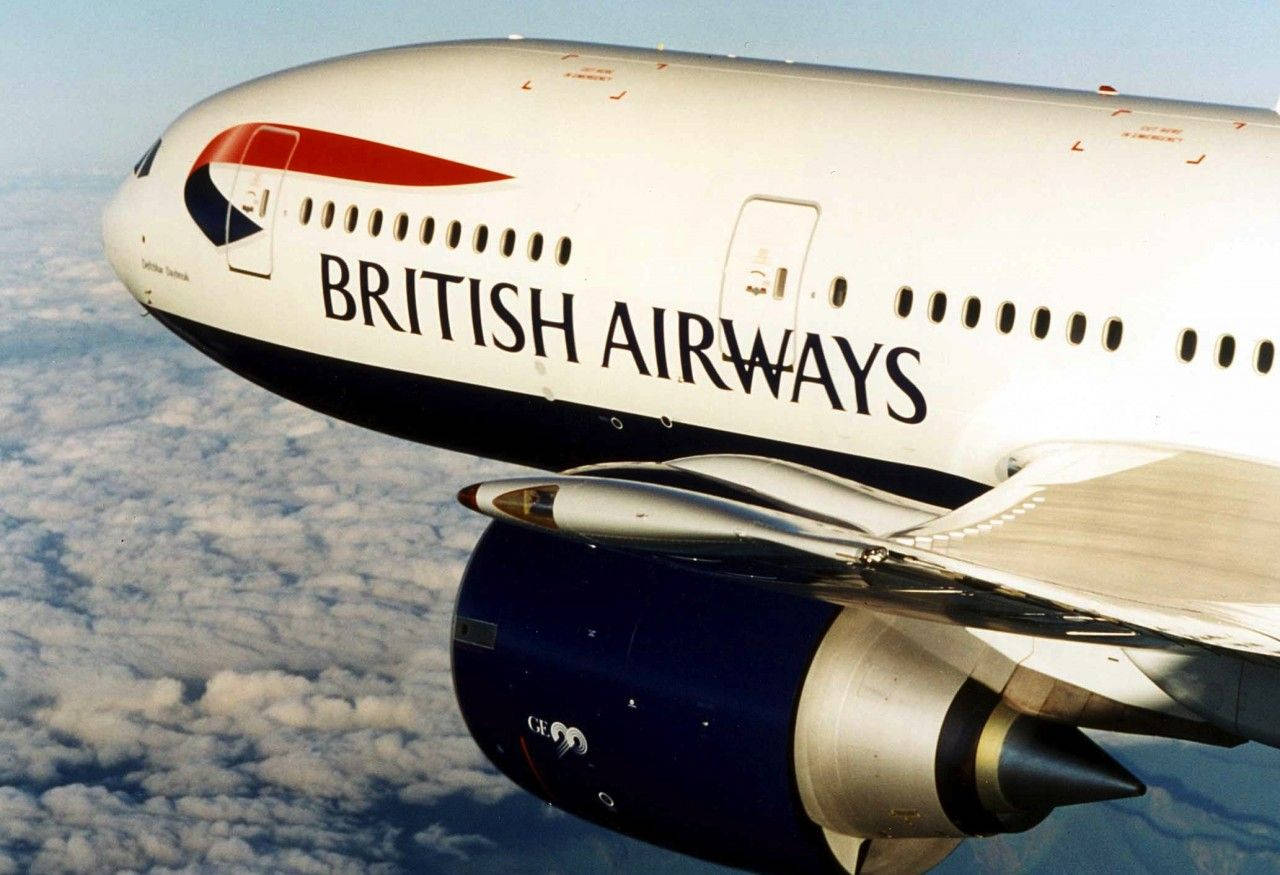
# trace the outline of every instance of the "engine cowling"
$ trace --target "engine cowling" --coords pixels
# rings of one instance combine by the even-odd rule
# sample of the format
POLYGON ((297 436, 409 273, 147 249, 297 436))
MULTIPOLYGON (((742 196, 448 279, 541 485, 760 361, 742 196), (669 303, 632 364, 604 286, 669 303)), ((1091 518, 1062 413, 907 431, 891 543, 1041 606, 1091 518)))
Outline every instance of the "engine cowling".
MULTIPOLYGON (((992 691, 878 615, 745 585, 703 568, 649 559, 494 523, 478 543, 459 592, 454 627, 453 666, 455 689, 468 729, 492 762, 521 787, 558 807, 620 832, 708 860, 761 871, 851 872, 877 858, 889 868, 928 868, 965 836, 1026 829, 1061 804, 1136 794, 1142 786, 1074 728, 1016 714, 992 691), (913 839, 873 849, 867 838, 913 839)), ((938 635, 964 633, 939 624, 938 635)))

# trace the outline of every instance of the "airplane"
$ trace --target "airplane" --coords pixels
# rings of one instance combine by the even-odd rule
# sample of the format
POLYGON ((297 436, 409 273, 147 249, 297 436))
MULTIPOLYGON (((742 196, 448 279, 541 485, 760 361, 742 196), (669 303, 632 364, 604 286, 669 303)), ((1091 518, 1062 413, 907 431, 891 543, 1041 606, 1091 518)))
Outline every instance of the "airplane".
POLYGON ((1086 92, 516 37, 401 47, 320 62, 254 80, 197 103, 169 126, 119 187, 103 216, 103 243, 116 274, 149 315, 215 361, 280 396, 369 429, 547 472, 461 487, 460 503, 491 518, 459 587, 451 641, 454 688, 467 727, 492 764, 533 795, 597 824, 689 855, 761 872, 924 872, 967 838, 1031 829, 1059 807, 1141 795, 1144 785, 1081 728, 1218 745, 1280 744, 1280 437, 1274 249, 1280 234, 1280 121, 1274 111, 1132 97, 1108 85, 1086 92))

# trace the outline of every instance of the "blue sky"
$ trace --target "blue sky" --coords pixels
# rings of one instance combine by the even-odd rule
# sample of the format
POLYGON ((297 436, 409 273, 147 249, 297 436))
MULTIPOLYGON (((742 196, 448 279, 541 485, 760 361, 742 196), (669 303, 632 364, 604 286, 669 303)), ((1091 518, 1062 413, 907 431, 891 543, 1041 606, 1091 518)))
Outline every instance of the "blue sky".
POLYGON ((89 4, 6 0, 0 22, 0 116, 11 121, 0 140, 0 170, 110 170, 129 166, 169 120, 197 99, 251 77, 318 58, 394 44, 513 33, 694 50, 1081 88, 1108 82, 1127 92, 1271 107, 1280 95, 1280 5, 1266 0, 1219 2, 980 2, 768 2, 757 0, 725 4, 544 2, 387 2, 269 3, 234 0, 212 4, 153 2, 89 4))
MULTIPOLYGON (((1270 106, 1280 92, 1280 4, 1118 3, 928 3, 672 5, 347 3, 75 4, 57 1, 0 9, 0 111, 11 122, 0 136, 0 872, 238 866, 268 871, 595 872, 719 871, 550 813, 492 771, 466 734, 452 700, 447 657, 449 611, 464 561, 483 524, 455 504, 450 487, 503 473, 503 466, 377 436, 285 403, 220 369, 144 318, 105 265, 97 239, 97 216, 113 185, 170 119, 195 100, 257 74, 335 54, 412 41, 521 33, 1087 88, 1104 81, 1130 92, 1270 106)), ((1233 751, 1108 738, 1105 743, 1152 787, 1144 799, 1060 811, 1031 833, 964 845, 943 871, 1276 871, 1280 866, 1280 752, 1253 745, 1233 751)))

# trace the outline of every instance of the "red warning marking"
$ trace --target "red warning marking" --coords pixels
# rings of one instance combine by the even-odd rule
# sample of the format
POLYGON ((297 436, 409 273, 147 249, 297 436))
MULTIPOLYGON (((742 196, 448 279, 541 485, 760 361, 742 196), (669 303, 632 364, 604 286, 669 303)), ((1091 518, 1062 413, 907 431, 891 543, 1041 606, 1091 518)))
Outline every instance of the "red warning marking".
POLYGON ((1081 144, 1082 141, 1078 140, 1071 146, 1071 151, 1076 152, 1082 152, 1084 151, 1081 144))
POLYGON ((1197 165, 1201 163, 1207 155, 1203 154, 1194 160, 1187 160, 1185 163, 1192 165, 1197 165))
POLYGON ((531 80, 526 80, 521 87, 521 89, 526 91, 531 90, 531 80))
POLYGON ((1233 122, 1234 127, 1238 130, 1242 129, 1246 126, 1246 122, 1235 121, 1237 122, 1233 122))
POLYGON ((669 66, 668 65, 668 64, 664 62, 662 63, 658 63, 657 65, 657 69, 660 70, 664 69, 669 66))
POLYGON ((616 95, 611 95, 610 98, 612 100, 621 100, 628 92, 625 90, 616 95))
POLYGON ((1181 143, 1184 139, 1183 134, 1184 130, 1180 128, 1164 127, 1157 125, 1143 125, 1137 130, 1122 131, 1122 138, 1168 143, 1181 143))
POLYGON ((571 54, 566 54, 561 57, 561 60, 565 60, 579 57, 578 53, 569 53, 571 54))
POLYGON ((1111 115, 1111 117, 1115 117, 1119 115, 1126 114, 1130 114, 1132 111, 1128 109, 1116 109, 1111 115))

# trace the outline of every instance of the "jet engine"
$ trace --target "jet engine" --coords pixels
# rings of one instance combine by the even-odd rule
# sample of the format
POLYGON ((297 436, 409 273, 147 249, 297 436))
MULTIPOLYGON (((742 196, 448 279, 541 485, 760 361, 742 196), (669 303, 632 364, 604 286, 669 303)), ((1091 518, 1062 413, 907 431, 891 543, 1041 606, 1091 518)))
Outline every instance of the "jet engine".
POLYGON ((929 868, 965 837, 1028 829, 1061 805, 1139 795, 1143 785, 1075 728, 1017 713, 976 676, 973 648, 986 648, 961 629, 915 621, 900 621, 743 583, 717 571, 714 561, 677 565, 494 522, 479 541, 460 588, 454 624, 453 671, 456 694, 469 730, 491 761, 521 787, 566 811, 625 834, 713 861, 764 872, 861 872, 929 868), (950 635, 964 638, 967 660, 948 660, 938 644, 950 635))

